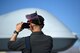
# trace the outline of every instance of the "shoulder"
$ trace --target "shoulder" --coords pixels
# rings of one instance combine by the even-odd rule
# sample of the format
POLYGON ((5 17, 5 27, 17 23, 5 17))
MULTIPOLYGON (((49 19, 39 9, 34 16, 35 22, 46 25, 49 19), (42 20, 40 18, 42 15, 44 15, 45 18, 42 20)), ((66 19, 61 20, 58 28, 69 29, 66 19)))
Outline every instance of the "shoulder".
POLYGON ((52 37, 48 35, 44 35, 47 37, 52 39, 52 37))
POLYGON ((47 35, 46 36, 49 40, 53 41, 53 38, 51 36, 47 35))

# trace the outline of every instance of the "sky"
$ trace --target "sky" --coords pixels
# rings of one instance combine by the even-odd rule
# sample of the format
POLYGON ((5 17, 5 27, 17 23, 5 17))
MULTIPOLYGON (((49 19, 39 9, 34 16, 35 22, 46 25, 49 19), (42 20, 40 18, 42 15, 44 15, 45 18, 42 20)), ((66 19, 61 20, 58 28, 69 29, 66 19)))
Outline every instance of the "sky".
POLYGON ((59 19, 69 28, 70 28, 70 30, 78 34, 79 37, 80 35, 80 0, 0 0, 0 15, 2 15, 12 12, 16 10, 27 8, 39 8, 47 11, 58 18, 59 19))

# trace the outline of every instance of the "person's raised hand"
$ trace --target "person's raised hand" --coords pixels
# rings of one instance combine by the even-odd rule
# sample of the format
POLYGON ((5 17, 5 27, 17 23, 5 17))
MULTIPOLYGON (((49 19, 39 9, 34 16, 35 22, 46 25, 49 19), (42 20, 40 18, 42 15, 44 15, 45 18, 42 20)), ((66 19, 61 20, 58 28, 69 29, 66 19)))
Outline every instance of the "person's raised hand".
POLYGON ((16 31, 19 32, 23 29, 21 28, 23 23, 22 21, 20 24, 19 22, 16 26, 16 31))

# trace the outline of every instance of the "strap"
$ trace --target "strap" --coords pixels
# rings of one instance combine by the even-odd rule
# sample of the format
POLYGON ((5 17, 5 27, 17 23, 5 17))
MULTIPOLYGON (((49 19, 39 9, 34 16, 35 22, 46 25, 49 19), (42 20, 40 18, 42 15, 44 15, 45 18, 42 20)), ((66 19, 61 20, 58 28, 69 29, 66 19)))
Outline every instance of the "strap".
POLYGON ((25 38, 26 44, 26 48, 30 49, 30 36, 26 37, 25 38))

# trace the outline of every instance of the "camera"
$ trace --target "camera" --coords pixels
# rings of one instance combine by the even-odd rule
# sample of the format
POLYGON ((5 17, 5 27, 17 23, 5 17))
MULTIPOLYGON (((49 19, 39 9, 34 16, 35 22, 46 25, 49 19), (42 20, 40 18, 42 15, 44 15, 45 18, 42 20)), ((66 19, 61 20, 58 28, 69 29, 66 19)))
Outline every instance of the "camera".
POLYGON ((27 28, 25 29, 30 28, 29 25, 31 24, 27 23, 23 23, 22 25, 22 29, 27 28))

